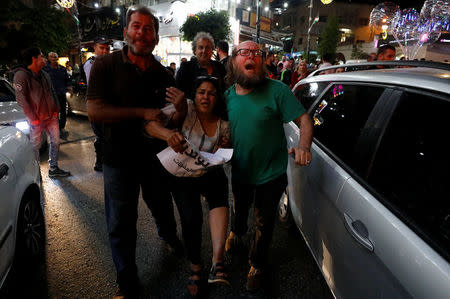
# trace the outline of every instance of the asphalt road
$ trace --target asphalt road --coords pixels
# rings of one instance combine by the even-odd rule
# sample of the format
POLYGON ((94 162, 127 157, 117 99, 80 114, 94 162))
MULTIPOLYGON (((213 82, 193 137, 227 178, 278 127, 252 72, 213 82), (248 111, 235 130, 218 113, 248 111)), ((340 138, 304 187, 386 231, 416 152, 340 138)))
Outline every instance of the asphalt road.
MULTIPOLYGON (((4 287, 0 292, 0 298, 111 298, 115 290, 115 272, 111 257, 107 238, 103 204, 103 181, 102 174, 93 171, 94 158, 93 137, 87 118, 82 116, 71 116, 66 127, 70 133, 68 140, 61 145, 59 163, 61 168, 71 171, 72 176, 61 179, 48 179, 48 155, 41 156, 41 169, 43 180, 44 205, 47 231, 47 250, 45 260, 36 265, 26 265, 25 270, 13 270, 4 287)), ((300 234, 293 230, 289 231, 277 223, 270 253, 270 272, 263 291, 256 294, 250 294, 245 291, 245 282, 248 265, 245 257, 228 257, 229 272, 232 287, 212 287, 209 291, 208 298, 252 298, 256 297, 273 298, 333 298, 318 268, 300 234)), ((139 205, 138 234, 136 258, 143 290, 143 298, 181 298, 185 297, 189 263, 184 259, 179 259, 170 254, 158 237, 152 216, 141 199, 139 205)), ((205 262, 205 270, 211 266, 211 247, 208 226, 204 225, 203 232, 203 247, 202 256, 205 262)), ((205 213, 204 223, 208 221, 205 213)))

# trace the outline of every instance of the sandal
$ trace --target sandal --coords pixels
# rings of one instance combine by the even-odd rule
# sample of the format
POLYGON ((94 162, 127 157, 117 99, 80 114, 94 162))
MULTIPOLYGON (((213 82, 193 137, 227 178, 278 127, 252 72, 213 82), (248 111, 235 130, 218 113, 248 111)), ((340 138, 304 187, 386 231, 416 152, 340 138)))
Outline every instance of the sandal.
POLYGON ((188 280, 188 286, 187 284, 188 293, 190 296, 190 298, 201 298, 201 270, 197 271, 191 270, 189 279, 188 280), (192 279, 193 276, 196 276, 200 278, 198 279, 192 279))
POLYGON ((231 286, 230 281, 229 283, 228 278, 226 270, 224 265, 222 262, 218 262, 212 266, 208 277, 208 283, 215 284, 219 284, 224 285, 231 286))

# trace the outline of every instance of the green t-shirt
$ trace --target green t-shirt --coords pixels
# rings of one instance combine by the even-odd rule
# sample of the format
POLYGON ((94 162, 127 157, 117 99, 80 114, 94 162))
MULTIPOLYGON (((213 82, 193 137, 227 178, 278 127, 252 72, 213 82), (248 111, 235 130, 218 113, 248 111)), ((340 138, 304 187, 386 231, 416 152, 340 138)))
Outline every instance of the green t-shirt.
POLYGON ((233 178, 242 183, 259 185, 267 182, 285 173, 287 166, 287 147, 283 124, 294 120, 305 112, 304 108, 286 85, 281 82, 266 78, 266 83, 246 95, 236 95, 234 84, 225 93, 230 124, 232 142, 234 150, 232 164, 233 178))

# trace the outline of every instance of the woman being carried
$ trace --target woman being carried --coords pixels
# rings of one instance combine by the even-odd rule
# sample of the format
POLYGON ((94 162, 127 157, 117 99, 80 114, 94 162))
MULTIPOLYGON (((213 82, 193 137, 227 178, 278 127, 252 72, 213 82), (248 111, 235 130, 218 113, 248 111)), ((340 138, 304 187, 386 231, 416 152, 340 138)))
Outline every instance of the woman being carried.
MULTIPOLYGON (((202 224, 203 220, 200 194, 205 197, 209 206, 209 220, 213 250, 212 266, 208 279, 208 283, 217 283, 229 285, 224 265, 224 247, 227 233, 229 212, 228 207, 228 181, 222 166, 210 170, 199 177, 173 177, 174 181, 173 195, 179 211, 182 227, 183 236, 188 258, 191 263, 191 272, 188 285, 189 294, 193 297, 198 297, 202 285, 200 276, 202 267, 201 260, 202 224)), ((167 100, 173 103, 177 110, 172 119, 178 122, 185 115, 181 130, 165 128, 162 123, 154 122, 147 124, 146 129, 147 133, 153 136, 167 141, 168 145, 175 151, 180 153, 184 151, 185 138, 200 151, 214 153, 219 147, 229 147, 230 141, 229 123, 220 117, 225 114, 225 105, 220 92, 218 79, 210 76, 202 76, 195 79, 194 90, 195 102, 187 100, 187 115, 185 108, 186 100, 183 92, 173 87, 167 89, 167 100)))

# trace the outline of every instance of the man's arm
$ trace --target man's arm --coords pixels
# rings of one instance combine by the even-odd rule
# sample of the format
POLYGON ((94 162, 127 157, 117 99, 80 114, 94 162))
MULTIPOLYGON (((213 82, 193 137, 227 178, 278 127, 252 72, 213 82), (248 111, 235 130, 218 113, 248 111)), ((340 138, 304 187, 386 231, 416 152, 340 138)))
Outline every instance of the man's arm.
POLYGON ((184 145, 185 141, 184 137, 180 132, 176 130, 172 130, 165 128, 161 122, 157 121, 151 121, 146 124, 145 129, 146 133, 156 138, 166 141, 171 148, 176 152, 180 153, 184 151, 184 145))
POLYGON ((31 106, 27 97, 29 93, 25 72, 20 71, 15 74, 13 81, 14 83, 13 85, 15 89, 16 96, 16 100, 23 110, 27 118, 32 125, 38 125, 39 119, 33 110, 31 106))
POLYGON ((153 120, 157 121, 161 120, 162 116, 161 111, 158 109, 143 108, 133 107, 120 107, 112 105, 107 103, 104 99, 99 98, 97 99, 89 99, 87 102, 87 107, 88 115, 90 122, 97 123, 111 123, 118 122, 123 120, 132 119, 136 119, 153 120))
POLYGON ((295 154, 295 160, 296 164, 303 166, 307 165, 311 162, 312 158, 311 154, 310 149, 312 143, 313 129, 312 121, 310 117, 307 113, 303 113, 303 114, 294 120, 294 121, 300 130, 300 138, 299 143, 297 148, 290 148, 288 152, 290 154, 295 154))

